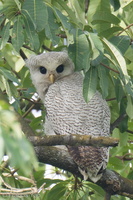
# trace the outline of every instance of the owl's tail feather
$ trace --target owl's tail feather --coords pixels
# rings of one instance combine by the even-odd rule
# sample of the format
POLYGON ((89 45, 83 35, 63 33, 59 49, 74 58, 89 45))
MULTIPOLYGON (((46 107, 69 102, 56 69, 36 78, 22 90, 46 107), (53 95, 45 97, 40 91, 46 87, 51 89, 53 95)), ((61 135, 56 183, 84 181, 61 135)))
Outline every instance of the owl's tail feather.
POLYGON ((89 179, 93 181, 95 183, 102 177, 102 173, 95 174, 95 175, 91 173, 87 170, 84 170, 79 167, 79 170, 80 172, 83 176, 84 180, 88 180, 89 179))

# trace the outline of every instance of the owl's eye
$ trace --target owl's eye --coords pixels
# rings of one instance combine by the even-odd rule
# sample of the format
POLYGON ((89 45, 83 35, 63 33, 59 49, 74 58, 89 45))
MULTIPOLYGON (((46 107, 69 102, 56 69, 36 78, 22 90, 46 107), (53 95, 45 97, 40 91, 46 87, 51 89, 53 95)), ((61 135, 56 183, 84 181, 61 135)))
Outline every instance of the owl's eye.
POLYGON ((59 65, 56 69, 57 74, 58 73, 62 73, 64 70, 64 65, 59 65))
POLYGON ((47 73, 47 69, 45 67, 41 66, 40 67, 39 69, 42 74, 46 74, 47 73))

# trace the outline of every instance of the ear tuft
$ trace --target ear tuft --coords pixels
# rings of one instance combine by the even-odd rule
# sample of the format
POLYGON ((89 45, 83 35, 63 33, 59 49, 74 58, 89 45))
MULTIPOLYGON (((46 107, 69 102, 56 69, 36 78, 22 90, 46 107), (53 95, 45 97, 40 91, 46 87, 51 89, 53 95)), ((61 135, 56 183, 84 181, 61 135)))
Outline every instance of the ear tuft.
POLYGON ((30 55, 30 58, 25 60, 25 63, 28 68, 30 68, 37 65, 37 56, 36 55, 32 55, 31 57, 30 55))

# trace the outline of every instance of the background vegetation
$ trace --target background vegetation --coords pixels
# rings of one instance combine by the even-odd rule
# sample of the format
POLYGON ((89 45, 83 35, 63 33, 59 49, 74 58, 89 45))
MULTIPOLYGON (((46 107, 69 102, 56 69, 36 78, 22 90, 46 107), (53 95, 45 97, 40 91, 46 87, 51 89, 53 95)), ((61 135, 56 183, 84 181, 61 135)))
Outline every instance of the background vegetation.
MULTIPOLYGON (((100 187, 89 182, 85 182, 77 181, 73 175, 56 168, 55 169, 56 179, 46 179, 43 175, 46 168, 45 164, 38 164, 33 148, 32 144, 28 142, 25 136, 31 132, 37 135, 43 135, 43 121, 45 114, 43 107, 38 97, 30 79, 29 70, 25 66, 24 60, 32 54, 38 54, 48 51, 56 51, 67 50, 75 65, 75 70, 79 71, 83 69, 84 75, 83 94, 86 101, 89 101, 97 89, 101 92, 103 96, 108 102, 111 112, 111 131, 112 137, 117 137, 120 141, 118 146, 111 149, 108 168, 116 171, 121 175, 129 179, 133 179, 133 105, 133 4, 132 0, 71 0, 0 0, 0 86, 1 90, 0 101, 0 159, 1 163, 0 168, 0 180, 3 190, 0 190, 0 199, 19 199, 78 200, 84 200, 103 199, 105 192, 100 187), (11 196, 16 193, 23 194, 27 194, 27 196, 15 197, 11 196), (41 112, 40 116, 34 116, 34 110, 41 112), (5 154, 9 156, 9 160, 3 159, 5 154), (12 195, 7 196, 3 196, 5 192, 12 195), (35 195, 39 188, 41 193, 35 195), (21 188, 20 192, 15 188, 21 188), (65 180, 61 180, 63 176, 65 180), (23 126, 23 133, 21 128, 23 126)), ((119 196, 113 196, 112 200, 119 199, 123 200, 130 198, 119 196)))

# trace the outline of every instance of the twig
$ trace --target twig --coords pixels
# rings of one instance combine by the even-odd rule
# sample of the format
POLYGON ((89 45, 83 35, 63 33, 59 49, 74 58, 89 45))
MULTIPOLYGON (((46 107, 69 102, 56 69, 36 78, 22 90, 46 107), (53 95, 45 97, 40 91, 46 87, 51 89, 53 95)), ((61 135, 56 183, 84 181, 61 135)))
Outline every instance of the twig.
POLYGON ((128 25, 125 29, 118 33, 117 36, 118 36, 122 33, 128 29, 132 26, 133 26, 133 22, 132 24, 128 25))
POLYGON ((66 38, 68 37, 64 34, 57 34, 56 36, 60 37, 61 38, 66 38))
MULTIPOLYGON (((16 177, 19 178, 22 180, 24 180, 28 182, 33 184, 34 186, 35 184, 35 187, 25 188, 20 189, 12 187, 7 183, 4 181, 2 177, 0 177, 0 179, 3 185, 7 188, 9 189, 1 188, 0 189, 0 195, 7 195, 18 196, 22 195, 20 196, 29 195, 37 194, 38 192, 38 188, 36 186, 35 182, 32 181, 34 180, 31 180, 25 177, 19 176, 16 177)), ((4 173, 7 175, 5 176, 12 177, 11 174, 7 173, 4 173)))
POLYGON ((25 118, 31 111, 35 106, 35 104, 39 102, 40 100, 40 98, 32 105, 31 106, 23 115, 22 117, 25 118))
POLYGON ((133 131, 129 130, 127 130, 127 132, 133 134, 133 131))
POLYGON ((24 99, 34 104, 39 104, 43 105, 43 104, 32 99, 29 99, 25 97, 22 97, 22 99, 24 99))
POLYGON ((26 55, 22 49, 19 50, 21 51, 19 51, 21 56, 24 60, 28 58, 27 57, 26 55))
POLYGON ((111 99, 106 99, 106 101, 112 101, 117 99, 115 98, 109 98, 111 99))
POLYGON ((118 74, 120 74, 119 71, 115 70, 103 63, 100 63, 100 64, 108 69, 109 69, 114 72, 118 74))
POLYGON ((44 45, 42 45, 42 48, 48 51, 53 51, 51 49, 44 45))
MULTIPOLYGON (((13 174, 13 175, 10 173, 3 173, 1 174, 5 177, 13 177, 23 181, 25 181, 29 183, 30 183, 35 186, 35 184, 36 186, 35 181, 33 181, 33 180, 23 176, 19 176, 18 174, 13 174)), ((8 188, 10 188, 9 186, 8 188)))
POLYGON ((112 132, 120 123, 127 115, 128 114, 124 113, 121 115, 111 124, 110 130, 111 134, 112 132))
POLYGON ((133 154, 131 153, 126 153, 125 155, 121 156, 115 156, 121 160, 126 161, 128 161, 133 160, 133 157, 126 157, 129 156, 133 156, 133 154))

